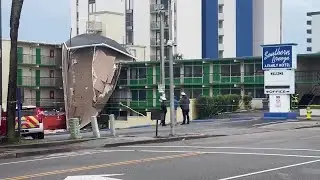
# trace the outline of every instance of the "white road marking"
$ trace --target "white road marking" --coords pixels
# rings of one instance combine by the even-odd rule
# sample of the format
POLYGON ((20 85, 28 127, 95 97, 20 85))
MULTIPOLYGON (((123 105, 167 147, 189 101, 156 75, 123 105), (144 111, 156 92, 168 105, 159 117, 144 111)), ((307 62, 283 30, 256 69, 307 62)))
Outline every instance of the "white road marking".
POLYGON ((14 164, 24 163, 40 161, 55 159, 59 159, 69 157, 81 156, 86 155, 102 153, 111 152, 133 152, 136 150, 100 150, 102 151, 90 152, 75 154, 71 154, 63 156, 64 155, 59 156, 49 157, 44 158, 34 159, 19 161, 8 162, 4 163, 0 163, 0 166, 14 164))
POLYGON ((120 180, 122 179, 114 178, 108 178, 114 176, 125 175, 123 174, 106 174, 104 175, 85 175, 73 176, 69 176, 63 180, 88 180, 86 179, 95 180, 120 180))
POLYGON ((309 161, 301 163, 289 165, 288 166, 284 166, 276 168, 268 169, 260 171, 244 174, 230 177, 219 179, 220 180, 230 180, 237 179, 241 178, 255 175, 269 172, 285 169, 299 166, 310 164, 318 162, 320 162, 320 159, 317 160, 309 161))
POLYGON ((320 150, 316 149, 300 149, 282 148, 265 148, 247 147, 215 147, 197 146, 123 146, 121 147, 136 148, 183 148, 200 149, 233 149, 250 150, 271 150, 288 151, 301 151, 316 152, 320 152, 320 150))
POLYGON ((289 157, 306 158, 320 158, 320 156, 303 155, 295 154, 281 154, 263 153, 254 153, 236 152, 214 152, 192 151, 170 151, 162 150, 164 151, 158 150, 136 150, 141 152, 158 153, 194 153, 211 154, 218 154, 235 155, 249 155, 266 156, 272 156, 289 157))

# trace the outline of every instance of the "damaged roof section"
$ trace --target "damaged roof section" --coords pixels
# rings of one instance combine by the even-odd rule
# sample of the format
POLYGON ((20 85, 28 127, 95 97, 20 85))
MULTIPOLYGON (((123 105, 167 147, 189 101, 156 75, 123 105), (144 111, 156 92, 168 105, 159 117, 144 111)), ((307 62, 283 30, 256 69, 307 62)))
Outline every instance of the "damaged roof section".
POLYGON ((135 59, 137 59, 126 50, 127 49, 117 42, 107 37, 96 34, 81 34, 70 39, 66 42, 64 43, 64 47, 65 45, 67 49, 78 49, 92 47, 104 47, 109 48, 122 54, 131 58, 135 59))

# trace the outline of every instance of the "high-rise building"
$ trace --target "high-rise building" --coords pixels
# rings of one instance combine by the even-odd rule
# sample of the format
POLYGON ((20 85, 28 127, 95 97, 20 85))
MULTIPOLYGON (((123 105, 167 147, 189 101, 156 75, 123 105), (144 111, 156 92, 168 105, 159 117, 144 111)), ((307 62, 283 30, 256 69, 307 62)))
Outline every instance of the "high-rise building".
MULTIPOLYGON (((261 44, 270 44, 281 43, 282 35, 282 0, 72 0, 71 1, 72 36, 84 33, 98 33, 111 38, 128 47, 132 54, 141 60, 158 60, 160 57, 160 20, 158 11, 161 6, 164 11, 168 11, 169 2, 172 1, 173 33, 173 39, 175 42, 174 54, 182 54, 184 59, 211 58, 251 56, 261 55, 261 44)), ((165 14, 164 40, 168 40, 169 34, 169 20, 165 14)), ((165 46, 165 55, 167 58, 168 52, 165 46)))
POLYGON ((307 40, 306 38, 307 44, 306 51, 309 53, 313 53, 320 52, 320 37, 319 33, 315 33, 320 31, 320 11, 316 11, 318 12, 308 12, 307 15, 308 18, 306 23, 307 25, 306 33, 307 35, 307 40))

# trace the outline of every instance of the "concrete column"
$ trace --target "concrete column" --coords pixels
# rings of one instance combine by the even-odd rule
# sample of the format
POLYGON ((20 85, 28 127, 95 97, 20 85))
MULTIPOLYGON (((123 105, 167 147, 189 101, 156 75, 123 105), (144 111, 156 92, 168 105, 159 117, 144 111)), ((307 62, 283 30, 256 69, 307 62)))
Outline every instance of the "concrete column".
POLYGON ((112 136, 116 136, 115 123, 115 119, 114 114, 110 114, 109 117, 109 121, 111 134, 112 136))
POLYGON ((93 134, 96 138, 100 138, 100 133, 98 124, 97 119, 97 117, 96 116, 92 116, 91 121, 91 123, 93 134))

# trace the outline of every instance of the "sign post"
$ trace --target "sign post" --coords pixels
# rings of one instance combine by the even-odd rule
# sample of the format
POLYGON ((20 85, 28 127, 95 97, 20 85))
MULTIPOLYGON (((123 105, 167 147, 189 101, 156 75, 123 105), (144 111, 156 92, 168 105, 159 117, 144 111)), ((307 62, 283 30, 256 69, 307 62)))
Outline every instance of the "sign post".
POLYGON ((291 94, 295 94, 295 70, 297 67, 297 63, 296 44, 274 44, 270 45, 262 45, 262 68, 264 71, 264 93, 269 95, 269 112, 264 114, 264 119, 296 119, 297 114, 291 112, 291 104, 290 100, 291 94))

